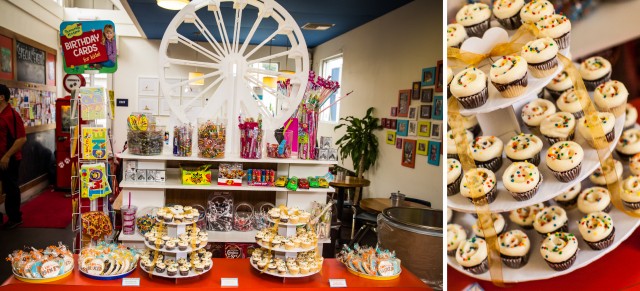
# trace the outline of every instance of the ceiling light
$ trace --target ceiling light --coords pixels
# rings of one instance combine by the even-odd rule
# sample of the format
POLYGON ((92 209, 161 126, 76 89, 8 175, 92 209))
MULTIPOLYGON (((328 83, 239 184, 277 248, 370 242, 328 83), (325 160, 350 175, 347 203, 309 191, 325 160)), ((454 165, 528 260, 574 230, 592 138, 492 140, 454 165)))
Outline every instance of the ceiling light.
POLYGON ((335 26, 335 24, 321 23, 307 23, 301 27, 303 28, 301 29, 310 30, 322 30, 320 31, 326 30, 334 26, 335 26))
POLYGON ((157 0, 157 5, 165 9, 172 10, 180 10, 189 4, 189 0, 157 0))
POLYGON ((204 74, 199 72, 189 72, 188 75, 188 79, 190 80, 198 78, 201 78, 202 79, 191 82, 188 84, 195 86, 199 86, 204 85, 204 79, 202 78, 204 76, 204 74))

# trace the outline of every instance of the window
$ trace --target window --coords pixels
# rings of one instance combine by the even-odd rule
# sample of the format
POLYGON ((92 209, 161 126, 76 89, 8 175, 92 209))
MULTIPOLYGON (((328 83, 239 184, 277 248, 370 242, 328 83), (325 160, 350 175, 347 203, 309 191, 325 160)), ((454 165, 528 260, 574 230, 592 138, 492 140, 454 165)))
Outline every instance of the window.
MULTIPOLYGON (((264 105, 272 114, 276 115, 277 105, 277 101, 276 97, 260 87, 256 86, 252 83, 254 91, 258 97, 262 101, 264 105)), ((268 63, 258 63, 252 64, 252 67, 258 69, 271 71, 278 72, 279 68, 279 63, 275 62, 268 63)), ((264 82, 263 78, 269 75, 257 73, 257 80, 264 82)), ((273 77, 275 82, 278 78, 274 75, 273 77)))
MULTIPOLYGON (((340 107, 339 103, 336 103, 336 98, 341 96, 341 89, 339 89, 335 92, 334 92, 324 104, 321 109, 321 111, 324 110, 320 116, 320 120, 325 122, 336 123, 339 121, 339 111, 340 107), (333 105, 329 109, 325 110, 329 105, 333 105)), ((342 69, 343 59, 342 55, 339 55, 323 60, 322 67, 322 72, 321 76, 325 79, 331 77, 331 80, 337 81, 341 83, 341 73, 342 69)))

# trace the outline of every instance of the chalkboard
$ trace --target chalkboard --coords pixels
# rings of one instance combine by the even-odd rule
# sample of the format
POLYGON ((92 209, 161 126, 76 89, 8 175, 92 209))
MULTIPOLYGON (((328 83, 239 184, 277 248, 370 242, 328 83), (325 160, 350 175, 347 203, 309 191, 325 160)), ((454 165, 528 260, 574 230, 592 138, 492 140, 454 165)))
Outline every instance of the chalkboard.
POLYGON ((42 84, 46 84, 46 55, 44 51, 18 41, 16 43, 17 69, 17 79, 18 81, 42 84))

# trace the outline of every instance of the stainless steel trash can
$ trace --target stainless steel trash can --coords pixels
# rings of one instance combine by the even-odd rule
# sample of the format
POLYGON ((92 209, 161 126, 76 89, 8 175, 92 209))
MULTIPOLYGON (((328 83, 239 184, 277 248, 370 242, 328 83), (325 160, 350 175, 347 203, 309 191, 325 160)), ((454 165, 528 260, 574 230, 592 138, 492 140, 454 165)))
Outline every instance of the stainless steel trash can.
POLYGON ((443 281, 443 266, 442 253, 443 225, 442 210, 402 207, 392 207, 384 210, 378 217, 378 242, 384 248, 395 251, 404 268, 409 270, 424 281, 431 287, 435 289, 442 289, 443 281))

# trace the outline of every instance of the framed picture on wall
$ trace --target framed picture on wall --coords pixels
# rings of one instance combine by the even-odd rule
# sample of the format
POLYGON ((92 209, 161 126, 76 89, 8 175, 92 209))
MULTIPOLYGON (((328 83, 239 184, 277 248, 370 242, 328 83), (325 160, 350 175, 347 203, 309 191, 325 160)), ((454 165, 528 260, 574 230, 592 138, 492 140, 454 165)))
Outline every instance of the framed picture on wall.
POLYGON ((402 149, 403 141, 403 139, 401 138, 396 137, 396 148, 398 149, 402 149))
POLYGON ((427 137, 429 137, 431 132, 431 122, 429 121, 419 121, 418 124, 418 136, 427 137))
POLYGON ((420 99, 422 103, 429 103, 433 102, 433 88, 422 88, 421 91, 420 99))
POLYGON ((417 130, 418 126, 417 121, 409 121, 408 130, 408 136, 417 136, 417 130))
POLYGON ((380 125, 382 128, 386 128, 386 118, 381 118, 380 121, 380 125))
POLYGON ((411 106, 409 109, 409 119, 412 120, 417 120, 418 118, 418 111, 419 107, 417 106, 411 106))
POLYGON ((138 111, 150 112, 154 115, 158 115, 159 108, 158 97, 139 97, 138 100, 138 111))
MULTIPOLYGON (((178 97, 181 96, 182 88, 184 88, 178 84, 182 81, 182 80, 178 78, 167 78, 165 79, 168 85, 171 86, 170 91, 170 96, 174 97, 178 97)), ((161 91, 159 95, 162 96, 165 94, 161 91)))
POLYGON ((398 107, 391 107, 391 110, 390 115, 393 117, 397 116, 398 111, 398 107))
POLYGON ((421 105, 419 115, 420 119, 431 119, 432 115, 432 105, 421 105))
POLYGON ((421 82, 419 81, 415 82, 413 82, 412 85, 411 99, 417 100, 421 98, 420 97, 421 82))
POLYGON ((422 75, 421 82, 422 86, 432 86, 435 84, 435 80, 436 76, 435 77, 436 71, 436 67, 429 67, 431 68, 426 68, 422 69, 422 75))
POLYGON ((150 77, 139 77, 138 80, 138 95, 143 96, 159 96, 159 80, 158 78, 150 77))
POLYGON ((415 152, 419 155, 423 155, 426 156, 427 154, 428 141, 426 140, 418 140, 417 143, 417 152, 415 152))
POLYGON ((407 120, 398 120, 397 123, 397 136, 407 136, 408 134, 408 127, 409 121, 407 120))
POLYGON ((443 72, 443 61, 441 60, 437 62, 436 70, 435 85, 435 92, 443 92, 443 77, 444 79, 443 72))
POLYGON ((399 92, 398 99, 397 116, 400 117, 408 117, 409 109, 411 101, 411 90, 400 90, 399 92))
POLYGON ((429 141, 428 146, 428 164, 439 166, 440 162, 440 160, 441 142, 429 141))
POLYGON ((390 128, 390 129, 394 129, 394 131, 397 127, 397 119, 391 119, 390 128))
POLYGON ((442 140, 442 131, 443 133, 442 122, 440 121, 432 121, 431 124, 431 128, 430 137, 435 140, 442 140))
POLYGON ((402 152, 402 154, 401 165, 407 167, 411 168, 415 168, 416 143, 416 140, 403 139, 402 152))
POLYGON ((386 140, 387 144, 395 145, 396 137, 396 132, 394 131, 392 131, 388 130, 386 136, 387 134, 387 136, 386 140))
POLYGON ((441 96, 434 96, 434 101, 433 108, 432 119, 441 120, 443 119, 443 97, 441 96))

